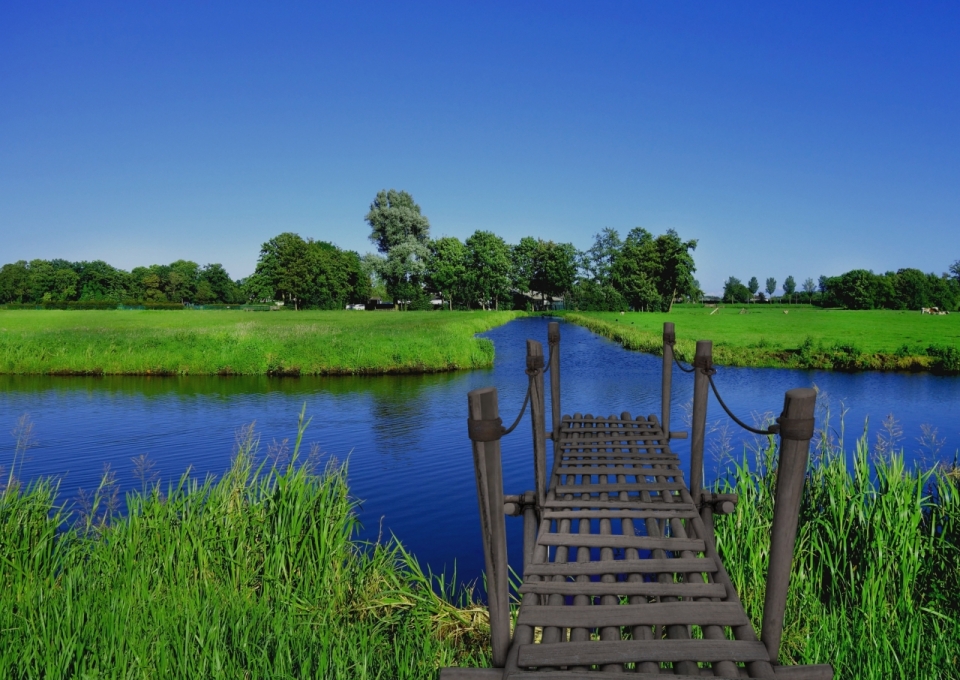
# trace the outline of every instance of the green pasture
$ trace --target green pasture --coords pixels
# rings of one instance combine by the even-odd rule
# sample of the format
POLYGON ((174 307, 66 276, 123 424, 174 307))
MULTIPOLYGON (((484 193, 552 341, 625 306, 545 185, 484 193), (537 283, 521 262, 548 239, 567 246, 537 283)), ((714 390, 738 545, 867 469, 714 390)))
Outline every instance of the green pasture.
POLYGON ((671 313, 572 312, 564 314, 566 319, 619 342, 628 348, 659 354, 662 350, 662 324, 667 321, 675 323, 678 354, 691 359, 696 340, 713 340, 715 359, 718 363, 737 366, 769 366, 855 370, 936 370, 951 372, 960 371, 960 314, 940 316, 922 315, 918 312, 882 310, 856 311, 788 305, 758 305, 728 305, 712 308, 689 305, 676 305, 671 313))
POLYGON ((323 311, 253 313, 240 311, 121 311, 1 310, 0 315, 0 374, 90 375, 308 375, 416 373, 487 367, 493 363, 493 343, 473 336, 517 317, 516 312, 478 312, 474 313, 323 311))

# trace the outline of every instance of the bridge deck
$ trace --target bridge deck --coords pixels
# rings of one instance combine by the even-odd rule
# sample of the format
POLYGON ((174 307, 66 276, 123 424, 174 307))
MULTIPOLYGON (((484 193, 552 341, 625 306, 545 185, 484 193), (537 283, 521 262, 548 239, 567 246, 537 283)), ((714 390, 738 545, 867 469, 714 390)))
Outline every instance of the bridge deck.
POLYGON ((678 457, 672 452, 656 417, 635 417, 624 413, 607 417, 577 414, 563 418, 545 505, 542 510, 533 560, 525 569, 521 588, 522 602, 503 678, 525 679, 595 677, 595 671, 627 671, 635 675, 670 673, 682 676, 745 677, 775 677, 765 646, 757 639, 684 480, 678 457))

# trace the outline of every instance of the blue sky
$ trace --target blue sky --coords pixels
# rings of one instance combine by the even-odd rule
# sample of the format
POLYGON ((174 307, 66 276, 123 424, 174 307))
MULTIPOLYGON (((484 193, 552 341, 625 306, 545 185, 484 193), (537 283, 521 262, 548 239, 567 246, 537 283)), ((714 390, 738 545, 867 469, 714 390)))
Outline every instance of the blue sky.
POLYGON ((409 190, 431 220, 433 234, 463 237, 486 228, 513 242, 529 235, 587 246, 603 227, 675 229, 685 238, 699 238, 697 276, 708 293, 719 290, 727 276, 816 278, 860 267, 882 271, 908 266, 941 273, 960 255, 960 3, 647 3, 641 2, 373 3, 8 3, 0 23, 0 262, 34 258, 103 259, 123 268, 181 258, 223 263, 235 278, 252 272, 261 242, 285 230, 364 252, 372 249, 363 217, 377 189, 409 190))

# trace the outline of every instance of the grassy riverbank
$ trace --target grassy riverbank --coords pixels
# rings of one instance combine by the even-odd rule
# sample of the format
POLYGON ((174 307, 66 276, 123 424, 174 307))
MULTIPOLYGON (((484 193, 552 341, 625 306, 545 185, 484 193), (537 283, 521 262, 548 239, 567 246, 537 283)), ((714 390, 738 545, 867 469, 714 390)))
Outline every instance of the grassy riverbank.
POLYGON ((329 467, 317 472, 299 464, 296 445, 289 465, 256 473, 256 438, 248 431, 231 470, 221 479, 200 484, 187 480, 164 492, 151 487, 128 496, 128 516, 110 516, 114 502, 110 485, 103 486, 77 524, 68 524, 66 511, 56 506, 56 488, 46 481, 23 489, 15 484, 0 492, 0 678, 128 678, 431 678, 441 665, 483 665, 489 645, 486 611, 463 596, 456 607, 442 581, 425 576, 415 561, 396 545, 363 546, 352 541, 355 519, 343 468, 329 467))
POLYGON ((82 375, 314 375, 416 373, 478 368, 493 365, 493 343, 473 336, 517 317, 517 312, 442 313, 438 312, 358 312, 352 311, 255 313, 235 311, 112 311, 0 310, 0 373, 15 374, 82 375))
POLYGON ((696 306, 677 305, 672 313, 629 313, 575 312, 565 313, 564 318, 618 342, 627 348, 657 354, 662 353, 662 325, 667 320, 676 325, 678 356, 691 360, 697 339, 713 340, 715 362, 724 365, 850 370, 928 370, 951 373, 960 372, 960 314, 941 316, 922 315, 918 312, 826 310, 807 306, 782 306, 760 305, 726 306, 717 310, 696 306))
MULTIPOLYGON (((940 468, 920 472, 905 466, 902 453, 871 461, 865 437, 858 442, 852 469, 841 452, 828 447, 815 457, 805 486, 781 651, 781 664, 832 663, 836 678, 879 680, 889 678, 944 679, 960 677, 960 483, 960 475, 940 468)), ((720 489, 740 495, 735 514, 716 518, 718 549, 759 635, 762 614, 775 488, 774 449, 772 443, 748 466, 745 458, 720 489)))

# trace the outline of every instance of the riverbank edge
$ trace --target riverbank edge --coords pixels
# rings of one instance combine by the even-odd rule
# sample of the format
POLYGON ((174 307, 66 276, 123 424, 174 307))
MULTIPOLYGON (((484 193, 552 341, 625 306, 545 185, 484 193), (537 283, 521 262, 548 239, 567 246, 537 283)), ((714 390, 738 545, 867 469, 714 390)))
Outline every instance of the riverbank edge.
MULTIPOLYGON (((847 372, 873 371, 882 372, 928 372, 947 375, 960 375, 959 356, 904 355, 880 353, 864 353, 839 343, 833 346, 816 345, 809 339, 795 349, 731 346, 715 340, 713 346, 713 359, 716 364, 734 367, 783 368, 806 370, 833 370, 847 372)), ((577 313, 559 313, 563 319, 616 342, 627 349, 662 356, 662 338, 660 334, 610 322, 577 313)), ((696 341, 677 338, 675 350, 678 359, 686 361, 693 359, 696 341)))
POLYGON ((95 377, 114 376, 137 377, 229 376, 308 377, 418 375, 491 368, 495 359, 495 347, 491 341, 478 337, 478 333, 483 333, 530 314, 520 309, 509 312, 501 312, 490 318, 485 327, 472 333, 470 351, 465 351, 453 361, 426 363, 419 361, 410 361, 404 357, 402 351, 392 354, 393 364, 382 365, 354 366, 338 364, 317 368, 304 369, 301 361, 288 357, 270 355, 265 370, 247 371, 235 369, 228 363, 213 370, 195 369, 185 365, 181 357, 173 357, 154 367, 135 370, 114 370, 105 368, 101 365, 69 367, 51 367, 38 370, 24 370, 0 361, 0 375, 72 377, 95 377), (483 356, 478 361, 477 353, 483 356))

